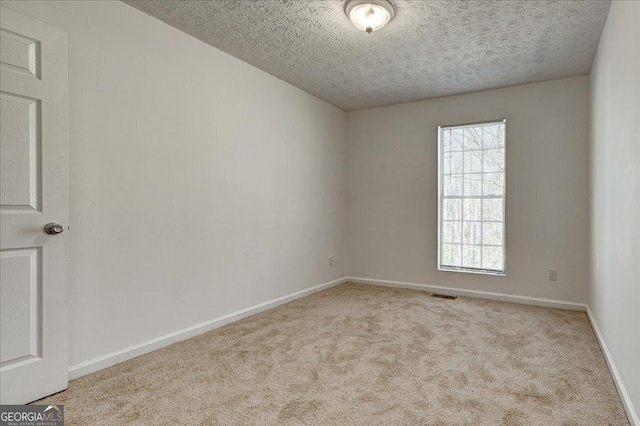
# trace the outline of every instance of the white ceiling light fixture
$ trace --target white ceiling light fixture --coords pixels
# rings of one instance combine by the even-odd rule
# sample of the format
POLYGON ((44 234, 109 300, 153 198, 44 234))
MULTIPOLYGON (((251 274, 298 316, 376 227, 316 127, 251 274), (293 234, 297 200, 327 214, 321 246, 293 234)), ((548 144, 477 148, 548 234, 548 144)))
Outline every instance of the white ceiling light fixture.
POLYGON ((388 0, 351 0, 347 3, 345 11, 355 27, 370 34, 383 28, 394 16, 394 9, 388 0))

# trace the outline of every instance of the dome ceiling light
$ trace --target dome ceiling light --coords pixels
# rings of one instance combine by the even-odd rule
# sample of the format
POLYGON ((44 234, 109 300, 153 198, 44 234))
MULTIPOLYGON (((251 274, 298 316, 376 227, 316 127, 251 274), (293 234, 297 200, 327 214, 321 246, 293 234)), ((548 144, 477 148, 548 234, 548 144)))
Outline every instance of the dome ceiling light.
POLYGON ((352 22, 355 27, 370 34, 383 28, 394 16, 394 7, 386 0, 351 0, 346 4, 345 12, 352 22))

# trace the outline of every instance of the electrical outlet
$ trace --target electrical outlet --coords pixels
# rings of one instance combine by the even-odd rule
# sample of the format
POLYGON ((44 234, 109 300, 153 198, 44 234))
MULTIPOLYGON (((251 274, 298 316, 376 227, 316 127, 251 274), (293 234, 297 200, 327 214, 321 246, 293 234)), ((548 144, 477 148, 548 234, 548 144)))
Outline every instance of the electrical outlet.
POLYGON ((329 266, 333 266, 334 262, 334 258, 335 257, 331 256, 329 258, 329 266))
POLYGON ((550 269, 549 272, 549 281, 557 281, 558 277, 558 271, 555 269, 550 269))

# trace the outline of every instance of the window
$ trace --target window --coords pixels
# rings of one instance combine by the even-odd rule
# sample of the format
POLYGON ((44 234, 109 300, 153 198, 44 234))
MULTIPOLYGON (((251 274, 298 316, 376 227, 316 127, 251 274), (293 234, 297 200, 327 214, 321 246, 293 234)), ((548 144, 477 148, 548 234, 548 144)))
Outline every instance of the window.
POLYGON ((439 270, 483 273, 505 275, 505 144, 506 120, 499 121, 455 126, 439 126, 439 270))

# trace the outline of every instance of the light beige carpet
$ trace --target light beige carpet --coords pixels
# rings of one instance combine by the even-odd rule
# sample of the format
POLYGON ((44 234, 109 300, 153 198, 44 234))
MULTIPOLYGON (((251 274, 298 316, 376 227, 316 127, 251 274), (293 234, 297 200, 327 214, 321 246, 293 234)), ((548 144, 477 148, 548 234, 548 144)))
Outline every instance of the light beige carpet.
POLYGON ((68 390, 37 403, 64 403, 67 424, 89 425, 162 424, 262 425, 266 424, 319 425, 628 425, 619 397, 585 313, 466 298, 447 300, 432 298, 425 292, 344 284, 70 382, 68 390))

